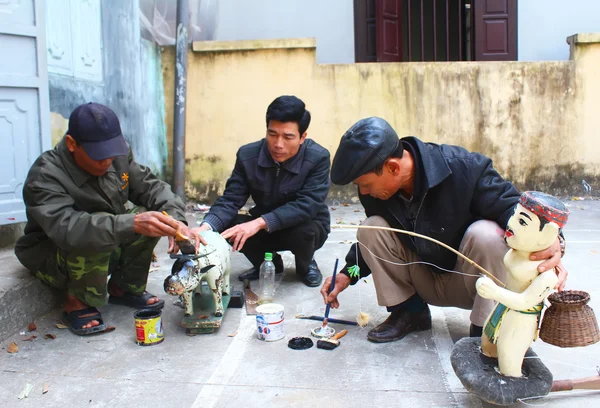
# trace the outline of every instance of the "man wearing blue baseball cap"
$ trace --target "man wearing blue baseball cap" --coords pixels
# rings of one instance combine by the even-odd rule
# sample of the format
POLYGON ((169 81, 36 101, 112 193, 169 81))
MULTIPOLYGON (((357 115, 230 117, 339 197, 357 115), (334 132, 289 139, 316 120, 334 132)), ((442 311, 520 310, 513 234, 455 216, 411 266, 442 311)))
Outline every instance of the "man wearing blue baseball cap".
MULTIPOLYGON (((362 225, 412 231, 438 240, 459 251, 503 281, 506 277, 503 259, 508 249, 504 241, 504 231, 520 195, 512 183, 503 179, 493 167, 491 159, 456 146, 427 143, 415 137, 400 138, 387 121, 377 116, 358 120, 342 137, 332 164, 331 179, 334 184, 341 185, 352 183, 357 186, 360 200, 368 217, 362 225)), ((482 327, 493 306, 493 301, 478 296, 475 287, 480 270, 436 243, 420 238, 376 228, 358 229, 358 243, 353 245, 346 257, 347 264, 337 276, 334 290, 328 295, 332 277, 326 279, 321 290, 324 300, 334 308, 339 307, 338 294, 363 277, 372 274, 379 305, 385 306, 390 314, 386 320, 368 332, 367 339, 379 343, 396 341, 413 331, 430 329, 432 324, 429 305, 458 307, 472 310, 470 335, 481 336, 482 327)), ((533 254, 537 260, 546 260, 538 266, 540 272, 555 268, 559 276, 558 290, 563 290, 567 273, 560 261, 565 248, 562 236, 551 248, 533 254)))
POLYGON ((156 178, 148 168, 135 162, 131 151, 121 132, 120 123, 114 112, 107 107, 96 103, 88 103, 77 107, 70 115, 68 132, 54 149, 43 153, 31 167, 26 180, 23 194, 28 219, 23 236, 17 242, 15 252, 22 264, 48 285, 67 292, 63 318, 74 334, 83 335, 108 331, 97 308, 105 305, 107 294, 109 302, 137 308, 161 309, 165 302, 145 290, 154 248, 161 236, 169 236, 169 252, 178 251, 174 238, 178 230, 183 234, 194 237, 198 246, 202 241, 199 235, 188 229, 185 223, 185 207, 181 199, 172 192, 168 184, 156 178))

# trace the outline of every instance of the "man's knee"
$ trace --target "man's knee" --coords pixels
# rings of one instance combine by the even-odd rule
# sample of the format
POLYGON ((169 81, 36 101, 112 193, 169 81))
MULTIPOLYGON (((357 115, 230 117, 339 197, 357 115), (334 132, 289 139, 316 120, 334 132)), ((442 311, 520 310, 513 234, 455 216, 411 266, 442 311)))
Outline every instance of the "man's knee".
POLYGON ((300 224, 281 231, 282 235, 282 242, 292 251, 297 248, 314 250, 317 245, 323 243, 317 242, 320 235, 317 226, 312 222, 309 222, 300 224))
POLYGON ((499 256, 503 256, 507 252, 508 248, 504 240, 504 230, 495 222, 487 220, 479 220, 469 226, 469 227, 466 231, 461 244, 461 252, 484 251, 490 255, 495 254, 499 256))
MULTIPOLYGON (((368 242, 377 234, 379 234, 383 231, 378 229, 364 228, 358 228, 357 235, 357 239, 362 242, 368 242)), ((381 216, 372 216, 369 217, 361 223, 361 226, 378 227, 390 227, 389 223, 381 216)))

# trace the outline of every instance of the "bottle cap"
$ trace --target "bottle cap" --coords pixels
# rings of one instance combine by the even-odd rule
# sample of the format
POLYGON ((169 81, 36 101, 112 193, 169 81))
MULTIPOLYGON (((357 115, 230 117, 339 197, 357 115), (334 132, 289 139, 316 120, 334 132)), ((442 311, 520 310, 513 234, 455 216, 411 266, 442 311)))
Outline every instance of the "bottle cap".
POLYGON ((265 258, 263 258, 267 261, 272 261, 272 253, 266 252, 265 254, 265 258))

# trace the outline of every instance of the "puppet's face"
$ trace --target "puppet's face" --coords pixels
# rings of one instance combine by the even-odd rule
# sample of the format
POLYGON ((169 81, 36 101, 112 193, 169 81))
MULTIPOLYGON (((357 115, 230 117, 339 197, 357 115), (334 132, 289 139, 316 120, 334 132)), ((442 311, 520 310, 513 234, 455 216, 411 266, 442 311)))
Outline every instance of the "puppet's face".
POLYGON ((536 252, 550 247, 556 239, 558 234, 558 225, 553 222, 547 223, 540 232, 540 220, 538 216, 520 204, 516 205, 514 213, 509 220, 505 234, 505 240, 510 247, 516 250, 528 252, 536 252))

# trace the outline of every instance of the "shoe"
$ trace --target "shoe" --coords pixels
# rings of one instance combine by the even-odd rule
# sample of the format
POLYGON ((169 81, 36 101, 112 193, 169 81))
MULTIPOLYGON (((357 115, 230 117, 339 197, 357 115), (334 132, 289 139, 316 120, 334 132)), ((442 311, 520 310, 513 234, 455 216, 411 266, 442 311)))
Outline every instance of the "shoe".
POLYGON ((413 331, 427 330, 431 329, 432 324, 430 311, 428 305, 424 310, 417 314, 411 313, 405 310, 398 310, 391 313, 385 321, 367 333, 368 340, 378 343, 393 342, 401 339, 413 331))
MULTIPOLYGON (((260 275, 259 268, 252 267, 238 276, 239 281, 249 280, 248 281, 258 280, 260 275)), ((273 261, 276 270, 276 274, 280 274, 284 272, 284 267, 282 258, 280 254, 275 253, 273 261)))
POLYGON ((318 266, 315 260, 311 260, 308 266, 308 270, 307 274, 302 276, 302 282, 307 286, 311 287, 315 287, 320 285, 322 281, 322 275, 318 266))
POLYGON ((483 332, 483 327, 472 324, 470 325, 469 336, 472 337, 481 337, 483 332))

